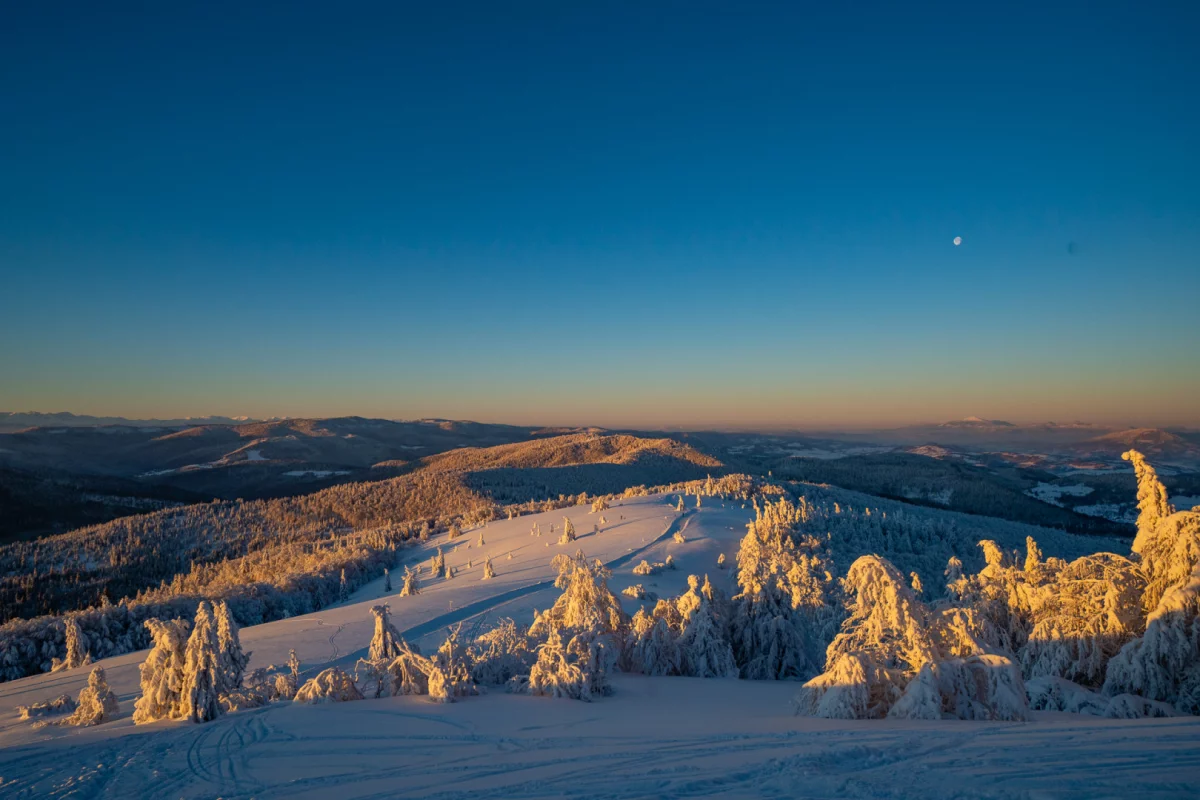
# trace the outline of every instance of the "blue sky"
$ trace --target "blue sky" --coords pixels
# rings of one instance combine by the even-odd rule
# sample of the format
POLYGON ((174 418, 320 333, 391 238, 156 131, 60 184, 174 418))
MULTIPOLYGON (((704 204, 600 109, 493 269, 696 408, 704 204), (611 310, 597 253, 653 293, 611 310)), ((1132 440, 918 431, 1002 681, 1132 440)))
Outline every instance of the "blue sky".
POLYGON ((1200 389, 1200 103, 1200 6, 1190 3, 969 4, 395 4, 30 4, 6 10, 0 38, 0 407, 166 417, 187 414, 441 416, 554 424, 655 425, 859 425, 965 416, 1200 424, 1200 389))

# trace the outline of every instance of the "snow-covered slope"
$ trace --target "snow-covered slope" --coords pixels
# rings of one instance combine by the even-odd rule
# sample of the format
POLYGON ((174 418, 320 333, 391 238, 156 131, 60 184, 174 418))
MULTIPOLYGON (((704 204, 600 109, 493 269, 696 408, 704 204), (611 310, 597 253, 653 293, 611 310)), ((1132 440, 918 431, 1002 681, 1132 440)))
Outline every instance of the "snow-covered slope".
MULTIPOLYGON (((1174 797, 1200 790, 1200 718, 1127 721, 1035 712, 1032 723, 840 721, 795 717, 790 706, 796 683, 615 676, 616 695, 593 704, 493 692, 444 707, 417 696, 318 706, 283 703, 230 715, 203 725, 167 722, 135 727, 130 720, 142 651, 101 662, 122 705, 118 720, 93 729, 38 729, 17 720, 13 707, 79 691, 87 681, 87 667, 0 684, 0 797, 492 797, 795 796, 828 795, 922 797, 977 795, 1090 797, 1128 795, 1174 797)), ((450 544, 444 535, 402 552, 387 595, 380 580, 359 589, 347 602, 314 614, 243 629, 242 644, 252 654, 251 667, 283 663, 294 647, 307 677, 334 663, 350 668, 366 649, 372 633, 371 605, 388 602, 396 628, 428 652, 454 622, 473 632, 509 615, 524 624, 558 597, 549 560, 558 553, 580 550, 611 565, 614 592, 636 583, 664 597, 684 591, 688 573, 706 574, 728 589, 736 546, 753 511, 708 497, 703 508, 678 514, 663 496, 631 499, 595 515, 582 507, 497 522, 468 532, 450 544), (439 546, 458 574, 448 581, 421 570, 421 595, 398 597, 404 565, 426 564, 439 546), (638 561, 663 561, 670 554, 679 567, 646 577, 632 574, 638 561), (580 534, 575 544, 556 544, 565 513, 580 534), (480 581, 486 555, 490 555, 497 577, 480 581), (731 562, 729 571, 715 568, 721 552, 731 562), (602 514, 609 522, 598 535, 591 530, 602 514)), ((1095 541, 1063 534, 1044 537, 1047 556, 1094 549, 1095 541)), ((628 612, 637 602, 623 597, 628 612)))

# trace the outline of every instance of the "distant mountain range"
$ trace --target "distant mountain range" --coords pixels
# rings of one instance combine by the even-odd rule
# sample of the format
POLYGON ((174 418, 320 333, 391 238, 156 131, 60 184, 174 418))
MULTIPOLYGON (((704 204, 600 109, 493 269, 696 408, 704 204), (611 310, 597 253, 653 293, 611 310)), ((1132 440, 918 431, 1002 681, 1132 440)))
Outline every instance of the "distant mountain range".
POLYGON ((0 431, 20 430, 31 427, 86 427, 108 425, 118 425, 132 427, 179 427, 199 425, 235 425, 253 421, 248 417, 235 417, 211 416, 195 418, 163 419, 130 419, 122 417, 100 417, 88 415, 79 415, 68 412, 0 412, 0 431))

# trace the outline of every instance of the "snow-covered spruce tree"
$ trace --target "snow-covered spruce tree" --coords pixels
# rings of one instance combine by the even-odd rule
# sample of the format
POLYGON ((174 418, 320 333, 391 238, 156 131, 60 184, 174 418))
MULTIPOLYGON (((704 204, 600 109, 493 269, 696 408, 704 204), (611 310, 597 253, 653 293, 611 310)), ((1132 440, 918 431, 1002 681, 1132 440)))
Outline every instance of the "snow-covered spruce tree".
POLYGON ((118 700, 107 684, 105 672, 102 667, 96 665, 88 676, 88 685, 80 693, 75 710, 71 715, 61 721, 62 725, 83 727, 101 724, 115 717, 119 710, 118 700))
POLYGON ((430 563, 430 571, 433 576, 438 577, 442 576, 445 571, 445 559, 441 547, 437 547, 435 556, 432 557, 430 563))
POLYGON ((1155 611, 1161 599, 1170 588, 1186 582, 1200 559, 1200 512, 1190 511, 1177 512, 1167 501, 1166 491, 1153 469, 1139 452, 1132 450, 1123 454, 1123 458, 1133 463, 1138 482, 1138 531, 1131 550, 1140 557, 1140 563, 1146 578, 1146 588, 1142 599, 1143 609, 1148 613, 1155 611))
POLYGON ((212 607, 207 601, 202 601, 198 606, 190 636, 186 645, 184 671, 181 693, 181 712, 183 717, 193 722, 206 722, 218 718, 223 712, 220 700, 220 690, 223 684, 220 644, 212 607))
POLYGON ((590 701, 611 693, 607 678, 615 659, 611 648, 604 638, 589 630, 577 632, 564 646, 562 633, 556 628, 550 630, 546 641, 537 648, 537 660, 531 668, 528 689, 533 694, 590 701))
POLYGON ((490 555, 486 557, 483 570, 482 580, 488 580, 495 577, 495 573, 490 556, 490 555))
POLYGON ((446 639, 431 658, 431 668, 428 674, 428 690, 431 701, 445 703, 454 702, 457 697, 477 694, 477 690, 471 678, 468 660, 469 655, 466 648, 459 642, 461 623, 450 629, 446 639))
POLYGON ((384 576, 385 580, 384 589, 385 593, 392 593, 392 584, 390 574, 390 569, 385 567, 384 572, 384 576))
POLYGON ((661 616, 647 613, 644 609, 639 609, 632 619, 631 626, 631 642, 628 667, 635 671, 650 676, 675 675, 680 674, 682 663, 677 631, 673 630, 665 615, 661 616))
POLYGON ((1109 661, 1125 644, 1142 632, 1145 622, 1141 613, 1140 599, 1145 580, 1134 562, 1113 553, 1096 553, 1076 560, 1058 569, 1050 562, 1033 562, 1027 557, 1025 573, 1029 586, 1033 586, 1032 628, 1018 653, 1025 679, 1048 677, 1061 678, 1097 688, 1102 684, 1109 661))
POLYGON ((598 634, 614 634, 628 627, 629 620, 616 596, 612 593, 607 584, 611 572, 598 560, 589 560, 580 550, 574 556, 558 555, 550 562, 556 573, 555 587, 564 591, 551 608, 536 615, 529 631, 530 636, 541 638, 548 635, 551 629, 592 630, 598 634))
POLYGON ((682 629, 678 640, 681 662, 680 674, 706 678, 734 678, 738 676, 738 669, 730 643, 725 637, 709 600, 700 590, 700 580, 693 575, 688 577, 689 591, 679 598, 677 605, 682 621, 682 629))
POLYGON ((485 546, 484 530, 482 527, 479 532, 477 543, 478 546, 481 547, 485 546))
POLYGON ((63 660, 54 659, 52 665, 51 672, 72 669, 90 664, 92 660, 88 649, 86 636, 80 628, 76 615, 70 614, 64 619, 65 653, 63 660))
POLYGON ((481 635, 467 648, 471 680, 477 684, 495 686, 507 684, 515 678, 527 676, 532 665, 535 655, 529 639, 516 625, 512 619, 502 619, 495 629, 481 635))
POLYGON ((1145 459, 1142 453, 1132 449, 1122 454, 1122 459, 1132 463, 1137 483, 1137 503, 1139 511, 1137 522, 1138 535, 1133 546, 1134 552, 1141 554, 1149 540, 1153 539, 1158 522, 1174 513, 1175 509, 1168 501, 1166 489, 1159 479, 1155 470, 1145 459))
POLYGON ((561 545, 568 544, 571 542, 576 541, 577 537, 575 528, 569 517, 564 517, 564 523, 562 532, 558 543, 561 545))
POLYGON ((952 609, 937 615, 919 601, 898 570, 879 556, 862 556, 853 563, 844 582, 850 615, 828 648, 826 671, 806 683, 796 699, 798 713, 839 718, 872 718, 891 717, 937 719, 946 716, 980 720, 1023 719, 1028 706, 1018 666, 1006 656, 984 650, 979 628, 964 609, 952 609))
POLYGON ((1200 714, 1200 564, 1186 581, 1167 590, 1150 616, 1144 634, 1139 638, 1128 643, 1109 661, 1103 691, 1106 696, 1114 697, 1129 694, 1169 704, 1182 713, 1195 715, 1200 714))
POLYGON ((739 594, 734 598, 730 625, 734 655, 743 678, 760 680, 805 679, 820 671, 825 644, 836 630, 838 610, 826 603, 832 579, 821 543, 808 537, 798 549, 792 538, 793 527, 803 519, 803 510, 782 497, 775 504, 767 500, 761 508, 755 501, 756 519, 748 525, 737 554, 739 594))
POLYGON ((420 586, 419 579, 416 572, 410 568, 406 567, 403 586, 399 596, 404 597, 420 594, 420 586))
POLYGON ((384 660, 390 661, 399 655, 401 651, 400 645, 401 639, 399 632, 390 621, 389 609, 388 605, 376 605, 369 609, 374 618, 374 633, 368 649, 368 659, 373 661, 384 660))
POLYGON ((239 629, 225 601, 215 603, 214 612, 216 619, 219 648, 220 678, 218 693, 225 694, 239 689, 251 654, 243 652, 240 642, 239 629))
POLYGON ((983 540, 978 543, 984 554, 985 566, 977 575, 961 577, 948 587, 948 593, 958 604, 972 607, 989 622, 996 637, 993 646, 1015 654, 1023 647, 1034 624, 1035 608, 1039 602, 1039 585, 1030 582, 1024 572, 993 540, 983 540))
POLYGON ((350 595, 350 593, 346 578, 345 569, 343 568, 340 573, 339 592, 338 598, 339 602, 348 602, 350 595))
POLYGON ((586 684, 582 671, 579 667, 568 660, 565 646, 557 628, 550 628, 545 642, 537 647, 537 659, 531 668, 529 684, 529 693, 557 697, 580 699, 586 684))
POLYGON ((323 671, 303 685, 296 694, 292 702, 308 704, 319 704, 351 701, 364 699, 351 676, 339 667, 332 667, 323 671))
POLYGON ((145 660, 140 666, 141 695, 135 703, 133 718, 135 724, 144 724, 163 719, 173 719, 183 717, 182 695, 186 660, 186 649, 191 626, 186 619, 162 620, 151 618, 144 622, 153 640, 153 647, 145 660))
POLYGON ((273 696, 277 698, 289 700, 293 699, 299 687, 300 662, 294 649, 289 649, 288 671, 275 676, 273 696))

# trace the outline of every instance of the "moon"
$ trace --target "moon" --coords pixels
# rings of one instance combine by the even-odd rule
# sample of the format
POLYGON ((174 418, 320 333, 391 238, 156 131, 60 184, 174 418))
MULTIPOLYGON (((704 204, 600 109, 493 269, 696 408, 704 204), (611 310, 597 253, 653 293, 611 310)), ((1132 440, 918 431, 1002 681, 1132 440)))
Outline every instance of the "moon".
POLYGON ((961 245, 962 241, 963 241, 961 236, 955 236, 953 240, 953 245, 957 246, 961 245))

